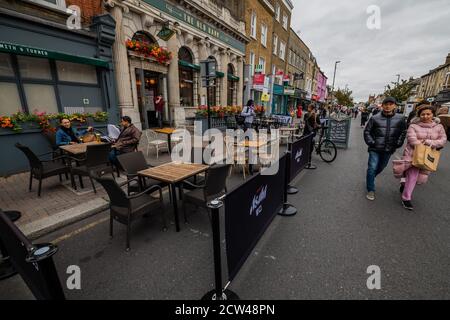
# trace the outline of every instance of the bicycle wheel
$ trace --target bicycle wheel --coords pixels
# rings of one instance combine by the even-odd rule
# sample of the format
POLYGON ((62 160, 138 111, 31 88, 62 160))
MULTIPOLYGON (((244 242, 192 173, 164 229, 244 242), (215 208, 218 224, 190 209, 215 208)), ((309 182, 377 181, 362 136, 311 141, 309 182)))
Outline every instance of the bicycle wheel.
POLYGON ((335 145, 331 140, 325 139, 319 144, 318 151, 318 152, 320 156, 323 161, 329 163, 334 161, 337 155, 337 149, 335 145))

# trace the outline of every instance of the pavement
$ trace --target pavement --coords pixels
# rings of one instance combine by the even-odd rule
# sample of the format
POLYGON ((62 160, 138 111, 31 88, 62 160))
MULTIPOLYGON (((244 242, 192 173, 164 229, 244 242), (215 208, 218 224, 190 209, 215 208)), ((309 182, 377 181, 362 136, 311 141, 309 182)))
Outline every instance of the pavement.
MULTIPOLYGON (((370 202, 365 197, 365 174, 368 156, 362 137, 358 119, 352 123, 349 149, 339 149, 336 161, 330 164, 323 163, 317 155, 312 156, 317 169, 303 171, 293 183, 301 192, 288 198, 299 211, 296 216, 275 218, 229 287, 243 299, 259 300, 264 299, 450 299, 450 205, 448 201, 450 174, 450 147, 443 149, 439 171, 431 176, 428 184, 418 187, 413 196, 414 212, 407 211, 401 205, 398 180, 393 177, 391 164, 377 179, 376 201, 370 202), (367 286, 368 266, 379 266, 381 273, 381 290, 369 290, 367 286)), ((81 269, 81 290, 65 290, 67 299, 199 299, 214 286, 211 226, 207 211, 201 210, 188 214, 189 224, 182 224, 180 232, 176 234, 171 213, 167 213, 170 223, 169 231, 162 231, 162 221, 157 213, 132 225, 131 252, 125 252, 125 227, 115 222, 115 238, 108 239, 108 212, 104 211, 40 238, 34 242, 54 241, 60 248, 54 258, 61 282, 64 286, 69 275, 65 272, 70 265, 78 265, 81 269)), ((29 299, 33 298, 19 276, 0 282, 0 299, 29 299)))

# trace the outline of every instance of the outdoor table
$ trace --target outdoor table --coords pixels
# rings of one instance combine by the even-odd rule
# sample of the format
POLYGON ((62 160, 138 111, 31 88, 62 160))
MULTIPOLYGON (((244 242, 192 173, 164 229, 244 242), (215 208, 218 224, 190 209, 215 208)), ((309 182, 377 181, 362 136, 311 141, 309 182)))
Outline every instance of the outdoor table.
POLYGON ((59 148, 68 153, 74 155, 80 155, 86 153, 88 144, 89 145, 98 144, 106 144, 103 142, 89 142, 85 143, 80 143, 76 144, 66 145, 59 146, 59 148))
POLYGON ((178 233, 180 230, 178 212, 177 198, 176 193, 176 185, 189 178, 203 172, 207 171, 209 167, 208 165, 193 163, 181 163, 171 162, 159 166, 146 169, 138 172, 138 175, 151 178, 160 181, 167 183, 170 185, 172 197, 172 201, 174 210, 174 214, 176 230, 178 233))
POLYGON ((168 145, 169 154, 171 154, 172 150, 171 149, 171 136, 174 132, 177 129, 173 128, 167 127, 166 128, 158 129, 154 129, 154 132, 159 133, 165 134, 167 135, 168 145))
MULTIPOLYGON (((235 140, 235 146, 242 146, 246 148, 254 148, 258 149, 263 146, 267 145, 268 141, 267 140, 263 140, 257 139, 259 140, 246 140, 242 142, 236 142, 235 140)), ((253 174, 253 164, 248 163, 249 168, 249 172, 252 176, 253 174)))
POLYGON ((292 139, 294 132, 297 131, 297 128, 286 127, 282 127, 279 129, 281 132, 285 131, 289 133, 289 137, 292 139))

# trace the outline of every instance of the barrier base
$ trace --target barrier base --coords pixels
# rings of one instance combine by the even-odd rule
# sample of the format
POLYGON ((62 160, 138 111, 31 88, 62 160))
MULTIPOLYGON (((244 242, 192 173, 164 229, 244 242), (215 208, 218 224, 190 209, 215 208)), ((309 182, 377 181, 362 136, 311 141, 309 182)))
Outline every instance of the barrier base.
POLYGON ((293 194, 297 194, 299 192, 298 188, 288 185, 287 189, 287 193, 292 195, 293 194))
POLYGON ((17 221, 18 220, 21 218, 21 212, 12 210, 10 211, 4 211, 5 215, 13 222, 17 221))
POLYGON ((306 169, 311 170, 317 169, 317 166, 316 166, 312 164, 308 165, 304 168, 306 169))
POLYGON ((0 280, 2 280, 10 277, 18 273, 12 264, 9 258, 5 258, 5 259, 0 260, 0 280))
POLYGON ((284 203, 283 206, 278 213, 278 215, 283 216, 293 216, 297 214, 297 210, 295 207, 288 203, 284 203))
POLYGON ((240 300, 239 296, 235 293, 232 291, 227 289, 223 291, 222 297, 219 297, 219 299, 217 299, 216 294, 216 290, 212 290, 205 294, 202 298, 202 300, 207 301, 226 300, 240 300))

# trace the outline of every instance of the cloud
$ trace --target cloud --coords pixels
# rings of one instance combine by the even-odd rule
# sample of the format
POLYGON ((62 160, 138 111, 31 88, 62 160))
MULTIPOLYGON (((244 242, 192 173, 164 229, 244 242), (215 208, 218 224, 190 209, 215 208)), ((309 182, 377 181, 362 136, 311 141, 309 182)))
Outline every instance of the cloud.
POLYGON ((444 63, 446 57, 450 50, 450 6, 448 0, 404 0, 400 1, 388 0, 342 0, 338 1, 328 0, 294 0, 294 10, 292 16, 292 28, 300 31, 300 35, 317 59, 319 65, 328 77, 330 85, 332 81, 335 61, 342 60, 337 69, 335 87, 343 87, 347 84, 353 92, 356 101, 366 101, 370 94, 383 92, 385 85, 397 80, 396 74, 400 74, 401 78, 418 77, 444 63), (366 23, 369 17, 366 11, 369 5, 378 5, 381 10, 381 30, 368 30, 366 23))

